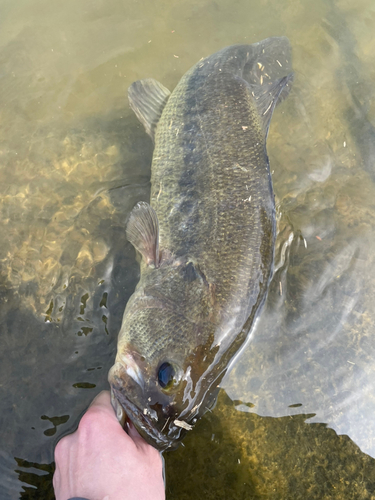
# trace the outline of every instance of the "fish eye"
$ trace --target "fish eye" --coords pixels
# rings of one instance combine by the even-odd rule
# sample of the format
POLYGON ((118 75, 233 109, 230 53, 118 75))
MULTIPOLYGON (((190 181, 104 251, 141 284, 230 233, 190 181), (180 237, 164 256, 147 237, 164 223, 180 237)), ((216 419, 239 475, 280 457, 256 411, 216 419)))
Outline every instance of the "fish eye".
POLYGON ((160 366, 158 370, 158 382, 162 389, 166 390, 170 389, 178 383, 180 378, 179 375, 179 371, 175 365, 168 362, 163 362, 160 366))

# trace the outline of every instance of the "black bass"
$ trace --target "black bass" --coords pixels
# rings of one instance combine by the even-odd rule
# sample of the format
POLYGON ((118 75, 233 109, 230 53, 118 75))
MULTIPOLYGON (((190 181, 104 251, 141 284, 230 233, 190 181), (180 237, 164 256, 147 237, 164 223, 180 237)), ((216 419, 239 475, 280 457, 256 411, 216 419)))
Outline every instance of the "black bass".
POLYGON ((161 450, 174 446, 215 401, 219 383, 248 338, 250 329, 264 302, 272 270, 275 238, 275 207, 266 144, 269 125, 276 103, 287 96, 291 82, 289 41, 283 37, 267 39, 257 44, 230 46, 199 62, 184 75, 172 93, 153 79, 137 81, 129 88, 129 103, 155 144, 152 166, 150 205, 141 201, 131 212, 127 226, 127 237, 141 255, 141 278, 126 307, 119 336, 116 360, 109 374, 113 403, 119 419, 126 414, 146 440, 161 450))

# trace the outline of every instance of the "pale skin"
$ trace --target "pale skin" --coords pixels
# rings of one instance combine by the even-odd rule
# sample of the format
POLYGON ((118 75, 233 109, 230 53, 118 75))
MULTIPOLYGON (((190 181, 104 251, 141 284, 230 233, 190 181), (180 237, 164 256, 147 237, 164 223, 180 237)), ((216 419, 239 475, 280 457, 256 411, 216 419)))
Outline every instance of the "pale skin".
POLYGON ((82 497, 92 500, 165 500, 165 492, 162 471, 162 459, 160 453, 146 442, 138 433, 132 425, 128 426, 128 434, 124 431, 118 421, 111 405, 109 391, 103 391, 94 400, 87 411, 83 416, 76 432, 61 439, 55 449, 55 457, 56 469, 53 479, 56 500, 67 500, 73 497, 82 497))

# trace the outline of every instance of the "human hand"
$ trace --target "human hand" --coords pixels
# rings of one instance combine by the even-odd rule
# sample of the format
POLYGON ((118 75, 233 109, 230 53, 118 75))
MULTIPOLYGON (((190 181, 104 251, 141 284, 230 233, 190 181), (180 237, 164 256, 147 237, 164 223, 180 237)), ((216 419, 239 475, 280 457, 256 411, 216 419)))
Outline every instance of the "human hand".
POLYGON ((53 479, 56 500, 67 500, 73 497, 78 496, 93 500, 164 500, 165 494, 162 473, 162 459, 160 453, 144 441, 132 425, 129 426, 129 435, 125 432, 118 421, 111 405, 109 391, 103 391, 95 399, 80 421, 77 431, 61 439, 55 449, 55 457, 56 469, 53 479))

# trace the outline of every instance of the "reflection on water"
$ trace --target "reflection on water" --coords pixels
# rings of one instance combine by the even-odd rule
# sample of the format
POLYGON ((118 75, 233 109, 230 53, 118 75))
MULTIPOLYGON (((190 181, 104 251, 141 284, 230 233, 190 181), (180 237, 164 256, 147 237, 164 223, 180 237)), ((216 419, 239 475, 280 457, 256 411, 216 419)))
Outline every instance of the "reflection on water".
POLYGON ((356 498, 370 499, 375 493, 375 415, 374 216, 374 40, 375 10, 370 0, 329 0, 316 2, 180 1, 156 2, 140 1, 55 2, 21 0, 16 4, 3 0, 0 24, 0 199, 0 357, 0 498, 5 499, 52 498, 53 446, 62 435, 72 430, 95 393, 107 387, 106 374, 112 362, 123 309, 138 279, 138 266, 124 232, 126 217, 135 202, 149 197, 149 167, 153 146, 129 110, 125 99, 126 89, 135 79, 152 76, 172 89, 182 74, 200 58, 232 43, 251 43, 273 35, 287 35, 291 42, 294 56, 295 81, 292 93, 273 118, 268 144, 278 212, 278 235, 274 276, 267 303, 246 351, 226 380, 216 408, 205 416, 177 451, 165 454, 168 498, 219 498, 356 498))

